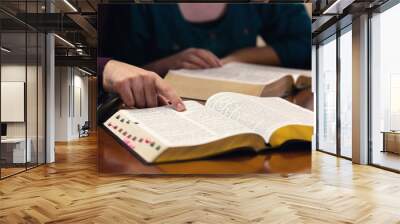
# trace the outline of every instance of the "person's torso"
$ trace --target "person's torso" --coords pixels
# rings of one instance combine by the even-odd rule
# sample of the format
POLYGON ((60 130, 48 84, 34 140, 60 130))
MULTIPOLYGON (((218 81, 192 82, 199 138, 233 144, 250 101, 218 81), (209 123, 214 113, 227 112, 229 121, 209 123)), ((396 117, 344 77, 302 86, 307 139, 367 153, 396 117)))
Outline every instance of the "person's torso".
POLYGON ((151 40, 149 44, 149 52, 154 60, 172 55, 188 48, 200 48, 209 50, 219 57, 223 57, 239 49, 247 47, 252 47, 256 45, 256 39, 259 34, 262 24, 257 12, 254 7, 239 5, 228 5, 224 13, 221 17, 214 21, 203 23, 193 23, 186 21, 177 5, 158 5, 151 7, 150 12, 153 18, 151 26, 151 40))

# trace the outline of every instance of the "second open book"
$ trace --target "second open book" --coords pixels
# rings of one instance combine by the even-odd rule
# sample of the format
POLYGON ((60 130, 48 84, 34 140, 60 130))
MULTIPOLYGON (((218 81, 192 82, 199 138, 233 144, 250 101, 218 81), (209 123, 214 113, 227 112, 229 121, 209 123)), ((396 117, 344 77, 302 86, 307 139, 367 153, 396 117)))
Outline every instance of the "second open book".
POLYGON ((311 87, 311 72, 308 70, 302 70, 270 66, 233 62, 218 68, 191 70, 187 69, 173 70, 169 71, 165 79, 177 92, 181 97, 199 100, 207 100, 210 96, 219 92, 235 92, 249 95, 258 96, 280 97, 290 95, 294 89, 302 89, 311 87))
POLYGON ((313 129, 313 112, 291 103, 281 98, 273 97, 258 97, 235 93, 224 92, 216 94, 209 98, 204 106, 196 101, 185 101, 186 111, 178 112, 167 106, 155 108, 141 109, 120 110, 107 120, 104 124, 112 133, 126 145, 129 150, 137 155, 143 160, 149 163, 187 160, 202 158, 244 148, 251 148, 257 151, 269 146, 274 147, 279 146, 288 141, 292 140, 311 141, 313 129))

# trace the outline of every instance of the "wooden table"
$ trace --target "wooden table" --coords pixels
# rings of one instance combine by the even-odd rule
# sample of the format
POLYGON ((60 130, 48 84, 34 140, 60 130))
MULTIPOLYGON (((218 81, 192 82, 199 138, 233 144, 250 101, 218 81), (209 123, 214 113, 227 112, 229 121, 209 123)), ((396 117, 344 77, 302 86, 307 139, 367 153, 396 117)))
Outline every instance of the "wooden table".
MULTIPOLYGON (((98 169, 100 174, 196 174, 233 174, 256 173, 279 173, 283 174, 303 172, 309 172, 311 168, 311 146, 289 145, 279 149, 270 149, 260 154, 250 153, 240 153, 228 154, 217 157, 202 160, 159 164, 146 164, 142 162, 130 153, 120 144, 105 130, 100 125, 98 128, 98 169)), ((286 99, 304 107, 312 110, 313 102, 313 98, 312 93, 308 90, 303 90, 286 99)))
POLYGON ((267 150, 263 153, 257 154, 251 152, 233 153, 207 159, 172 163, 154 164, 147 164, 138 159, 130 153, 110 135, 108 131, 99 126, 98 129, 98 169, 101 174, 233 174, 256 173, 286 173, 309 172, 311 168, 311 148, 307 146, 296 148, 292 146, 288 146, 284 148, 267 150))

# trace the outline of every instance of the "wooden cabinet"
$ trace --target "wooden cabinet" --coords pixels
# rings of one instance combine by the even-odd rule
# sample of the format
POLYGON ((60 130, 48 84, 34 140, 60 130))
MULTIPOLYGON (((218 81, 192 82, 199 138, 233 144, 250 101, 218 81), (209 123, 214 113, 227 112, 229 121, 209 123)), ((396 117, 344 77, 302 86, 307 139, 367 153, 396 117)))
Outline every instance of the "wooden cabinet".
POLYGON ((390 152, 400 154, 400 131, 390 131, 388 132, 382 132, 383 134, 383 152, 390 152))

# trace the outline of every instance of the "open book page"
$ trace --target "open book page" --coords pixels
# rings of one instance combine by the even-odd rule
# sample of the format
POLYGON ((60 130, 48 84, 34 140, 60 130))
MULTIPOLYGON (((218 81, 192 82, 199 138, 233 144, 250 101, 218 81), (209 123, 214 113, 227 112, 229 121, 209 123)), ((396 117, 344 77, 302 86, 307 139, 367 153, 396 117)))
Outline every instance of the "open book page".
POLYGON ((198 70, 186 70, 188 69, 174 70, 170 71, 171 74, 178 74, 184 76, 199 77, 218 80, 225 80, 242 83, 259 84, 266 85, 274 82, 280 79, 285 76, 291 75, 295 79, 301 75, 310 73, 310 71, 304 70, 282 68, 280 67, 268 66, 233 62, 235 63, 229 63, 219 68, 204 69, 198 70))
POLYGON ((313 112, 291 103, 281 98, 275 97, 259 97, 244 95, 245 94, 223 92, 216 94, 208 99, 206 106, 208 109, 212 109, 225 116, 230 119, 237 121, 243 125, 253 130, 264 137, 265 141, 268 142, 272 133, 277 129, 286 125, 292 125, 296 124, 313 126, 313 112))
POLYGON ((231 120, 212 110, 207 109, 206 107, 195 101, 185 101, 186 111, 182 112, 178 112, 167 106, 162 107, 134 110, 129 110, 129 115, 139 122, 143 128, 165 144, 170 147, 187 146, 203 144, 226 137, 246 133, 253 133, 255 132, 243 126, 237 122, 231 120))

